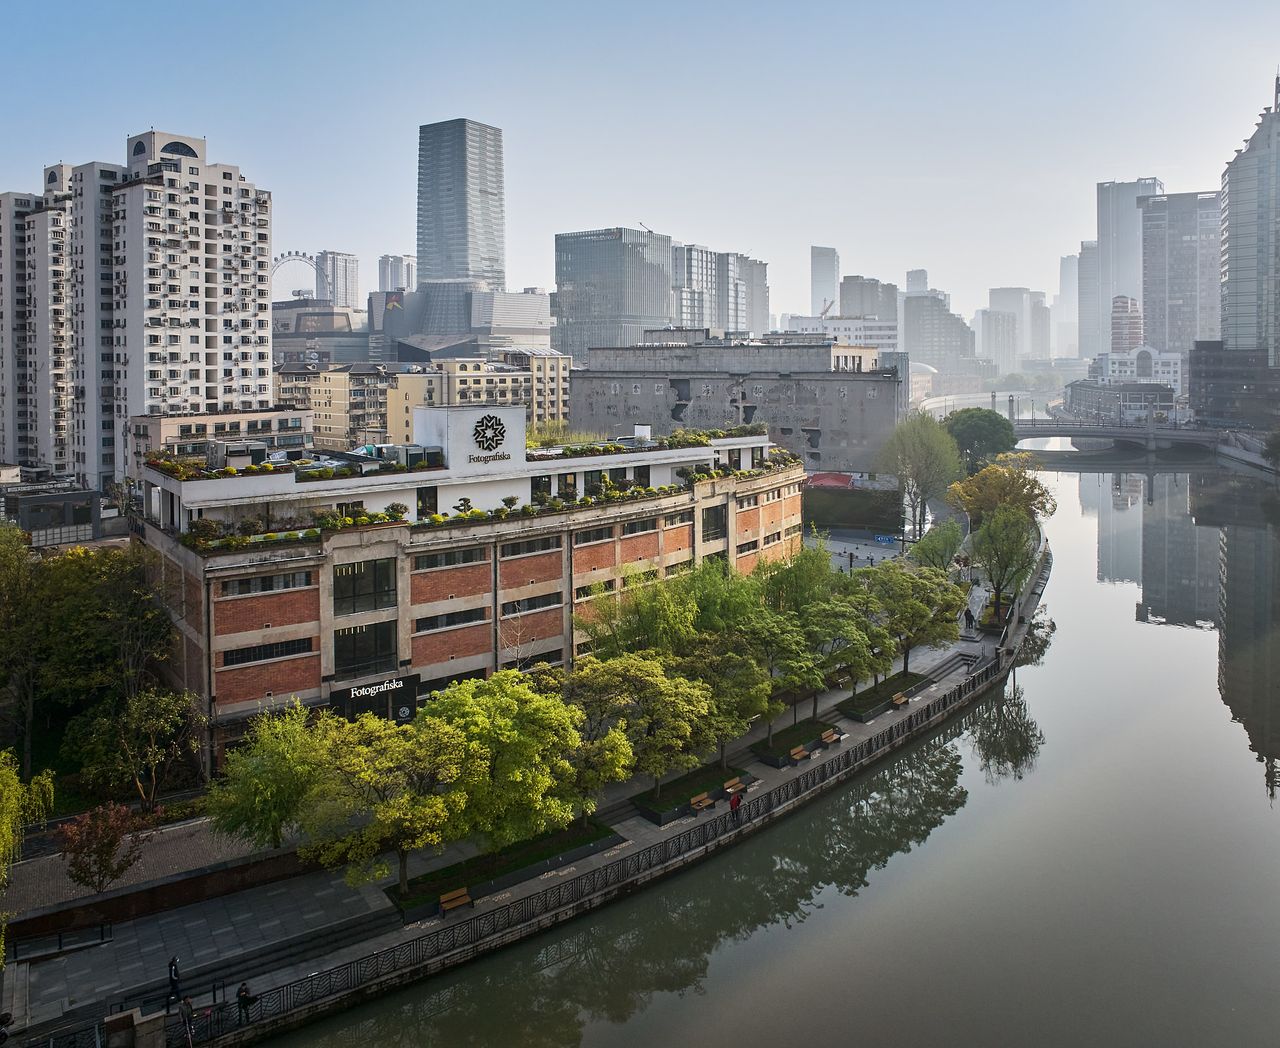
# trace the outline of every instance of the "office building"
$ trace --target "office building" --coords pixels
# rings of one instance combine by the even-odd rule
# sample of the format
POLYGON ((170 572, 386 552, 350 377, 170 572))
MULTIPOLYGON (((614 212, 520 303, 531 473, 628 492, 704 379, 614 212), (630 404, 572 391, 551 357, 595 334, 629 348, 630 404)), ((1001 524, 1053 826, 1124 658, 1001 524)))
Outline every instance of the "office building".
POLYGON ((132 490, 141 490, 143 466, 148 459, 156 457, 204 457, 210 442, 246 441, 260 444, 269 452, 302 453, 314 447, 312 412, 285 407, 211 414, 171 416, 151 415, 134 416, 128 420, 129 434, 126 471, 132 490))
POLYGON ((1159 350, 1173 350, 1187 358, 1196 340, 1218 340, 1221 329, 1221 201, 1218 192, 1172 194, 1140 198, 1143 236, 1143 288, 1142 311, 1145 343, 1159 350))
POLYGON ((417 285, 417 262, 415 256, 403 255, 384 255, 379 257, 379 285, 378 290, 382 292, 414 290, 417 285))
POLYGON ((1078 272, 1079 256, 1074 254, 1060 257, 1059 289, 1051 304, 1051 355, 1055 358, 1077 358, 1079 354, 1078 320, 1079 302, 1078 272))
POLYGON ((898 322, 898 288, 895 284, 857 275, 841 279, 839 295, 839 314, 844 317, 873 317, 885 321, 898 322))
POLYGON ((273 341, 273 363, 316 363, 321 364, 366 362, 371 360, 367 311, 362 308, 337 307, 327 302, 303 299, 291 299, 271 303, 271 318, 273 341))
POLYGON ((745 295, 744 315, 747 322, 744 330, 757 337, 769 333, 776 325, 771 321, 770 306, 770 294, 768 282, 768 266, 766 262, 739 255, 739 276, 743 284, 745 295))
POLYGON ((349 253, 329 251, 320 251, 316 258, 317 269, 316 296, 318 300, 326 300, 336 307, 353 309, 362 308, 364 304, 360 297, 358 273, 358 257, 349 253))
POLYGON ((1099 305, 1097 351, 1103 351, 1109 343, 1107 325, 1112 300, 1119 295, 1130 298, 1142 306, 1142 212, 1138 205, 1139 198, 1164 194, 1164 184, 1157 178, 1142 178, 1135 181, 1098 183, 1096 187, 1099 305))
POLYGON ((910 361, 929 364, 945 375, 963 370, 967 362, 975 358, 975 342, 973 332, 962 318, 950 312, 944 299, 930 294, 907 296, 904 303, 904 325, 899 342, 900 350, 907 353, 910 361))
POLYGON ((212 726, 210 766, 260 711, 293 702, 350 715, 369 711, 404 723, 434 691, 455 680, 541 663, 571 665, 589 642, 574 620, 597 594, 673 573, 711 556, 742 571, 800 550, 802 467, 755 434, 714 438, 704 445, 671 449, 642 433, 596 447, 526 449, 525 413, 518 407, 415 408, 414 442, 268 473, 228 476, 209 467, 193 480, 146 466, 144 540, 156 551, 180 641, 166 667, 170 684, 194 694, 212 726), (266 530, 289 540, 278 560, 266 535, 253 536, 245 549, 212 537, 194 544, 189 532, 198 518, 205 534, 266 530), (641 497, 580 505, 579 499, 599 496, 607 481, 616 489, 640 488, 641 497), (340 529, 314 528, 317 517, 350 517, 340 529), (684 479, 716 470, 750 472, 690 483, 684 479), (403 523, 374 523, 362 515, 389 511, 403 523), (468 505, 477 519, 443 523, 468 505))
POLYGON ((824 336, 843 346, 865 347, 881 352, 896 352, 898 348, 898 331, 896 319, 882 319, 865 315, 835 316, 829 314, 824 317, 788 316, 787 332, 824 336))
POLYGON ((1180 396, 1184 391, 1183 355, 1170 351, 1162 351, 1148 345, 1141 344, 1135 347, 1119 349, 1097 355, 1092 361, 1088 370, 1089 380, 1105 385, 1129 383, 1154 383, 1171 388, 1176 396, 1180 396))
POLYGON ((904 292, 908 295, 921 294, 927 294, 929 290, 928 283, 928 275, 926 269, 907 270, 904 292))
POLYGON ((1100 288, 1098 246, 1096 241, 1081 242, 1077 265, 1078 279, 1077 345, 1079 358, 1090 358, 1109 347, 1109 338, 1104 342, 1101 337, 1100 288))
POLYGON ((809 470, 847 472, 876 470, 882 447, 901 416, 909 388, 909 376, 897 366, 883 366, 874 354, 859 353, 823 340, 794 341, 783 337, 751 341, 708 339, 704 333, 688 333, 687 342, 645 343, 630 348, 590 350, 587 369, 574 369, 571 378, 573 426, 594 433, 629 432, 634 425, 649 425, 655 434, 666 435, 679 428, 725 428, 764 422, 772 440, 800 457, 809 470))
POLYGON ((589 348, 630 345, 638 342, 646 329, 662 328, 673 320, 672 246, 670 237, 645 230, 614 228, 556 234, 555 251, 557 290, 551 303, 555 324, 552 335, 553 349, 584 361, 589 348))
POLYGON ((1137 302, 1131 298, 1122 295, 1114 297, 1111 307, 1111 328, 1110 351, 1114 353, 1122 353, 1131 351, 1144 344, 1143 329, 1143 315, 1137 302))
POLYGON ((40 194, 0 193, 0 461, 15 461, 35 479, 72 475, 85 487, 101 489, 125 476, 128 417, 263 408, 271 405, 270 260, 270 194, 248 182, 234 165, 208 163, 204 139, 153 131, 127 138, 125 163, 56 164, 44 169, 40 194))
POLYGON ((1032 346, 1032 292, 1027 287, 1003 287, 989 289, 989 311, 1011 314, 1015 319, 1015 336, 1018 358, 1030 357, 1032 346))
POLYGON ((992 362, 1000 376, 1017 373, 1019 365, 1017 351, 1017 317, 1013 313, 990 309, 980 309, 975 313, 974 326, 976 353, 978 357, 992 362))
POLYGON ((502 130, 464 118, 420 126, 419 135, 417 219, 417 277, 420 282, 449 281, 475 282, 490 290, 505 290, 505 203, 502 130))
POLYGON ((1044 292, 1032 291, 1030 295, 1029 309, 1030 327, 1028 354, 1028 359, 1046 361, 1051 358, 1051 314, 1044 292))
POLYGON ((811 246, 810 252, 811 274, 811 313, 818 316, 837 308, 840 282, 840 268, 838 251, 832 247, 811 246))

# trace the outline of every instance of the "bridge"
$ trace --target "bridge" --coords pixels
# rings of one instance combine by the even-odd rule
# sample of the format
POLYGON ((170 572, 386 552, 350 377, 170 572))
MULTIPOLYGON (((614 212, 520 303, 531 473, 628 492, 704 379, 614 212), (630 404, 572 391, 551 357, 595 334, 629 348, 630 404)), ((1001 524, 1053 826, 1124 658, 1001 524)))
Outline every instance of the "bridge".
POLYGON ((1212 450, 1225 440, 1227 435, 1221 430, 1150 422, 1095 422, 1052 418, 1048 419, 1014 419, 1013 423, 1016 440, 1055 437, 1107 440, 1120 445, 1131 445, 1150 451, 1163 450, 1178 446, 1195 446, 1212 450))

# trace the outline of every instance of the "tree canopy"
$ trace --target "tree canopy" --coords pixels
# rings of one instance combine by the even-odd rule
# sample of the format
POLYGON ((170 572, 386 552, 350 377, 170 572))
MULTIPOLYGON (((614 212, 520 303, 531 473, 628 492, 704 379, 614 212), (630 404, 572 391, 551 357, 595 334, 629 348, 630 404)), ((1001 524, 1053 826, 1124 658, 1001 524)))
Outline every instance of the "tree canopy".
POLYGON ((959 639, 958 616, 965 603, 965 592, 950 582, 944 573, 932 568, 913 569, 897 561, 887 561, 855 572, 855 579, 876 599, 880 624, 896 641, 897 649, 903 660, 903 671, 908 673, 910 653, 915 647, 938 647, 959 639))
POLYGON ((948 499, 950 503, 968 514, 975 528, 981 523, 985 516, 1001 506, 1018 509, 1035 521, 1051 516, 1056 511, 1056 500, 1034 472, 1037 463, 1034 454, 1024 452, 998 455, 996 460, 971 477, 951 485, 948 491, 948 499))
POLYGON ((909 552, 910 559, 921 566, 934 568, 944 572, 950 572, 954 565, 956 556, 963 542, 963 530, 958 522, 952 518, 934 524, 924 536, 912 546, 909 552))
MULTIPOLYGON (((4 896, 12 863, 20 857, 25 828, 30 824, 47 818, 52 809, 54 790, 52 773, 45 771, 25 784, 20 777, 18 764, 12 750, 0 750, 0 897, 4 896)), ((8 916, 0 909, 0 969, 4 963, 4 935, 8 916)))
POLYGON ((988 459, 1002 453, 1012 451, 1017 444, 1013 424, 1003 415, 989 408, 970 407, 951 412, 944 421, 945 428, 955 441, 969 473, 974 473, 988 459))
POLYGON ((949 485, 964 474, 961 458, 955 441, 945 427, 932 416, 924 413, 913 413, 896 427, 880 455, 885 469, 897 475, 902 489, 913 531, 916 536, 922 535, 927 514, 927 502, 944 496, 949 485))
POLYGON ((1002 621, 1002 599, 1006 592, 1017 589, 1025 579, 1035 563, 1038 550, 1038 532, 1034 521, 1021 508, 1011 505, 1001 505, 989 514, 973 537, 971 558, 987 577, 993 591, 997 621, 1002 621))

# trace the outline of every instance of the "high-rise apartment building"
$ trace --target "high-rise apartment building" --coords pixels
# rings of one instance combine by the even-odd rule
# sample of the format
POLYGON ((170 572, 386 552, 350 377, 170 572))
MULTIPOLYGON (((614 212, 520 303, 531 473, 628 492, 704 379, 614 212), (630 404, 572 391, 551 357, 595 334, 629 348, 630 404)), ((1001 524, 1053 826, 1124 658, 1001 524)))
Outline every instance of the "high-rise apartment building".
POLYGON ((42 194, 0 193, 0 460, 15 461, 36 475, 72 475, 96 489, 124 478, 128 417, 267 408, 271 403, 270 260, 270 194, 247 182, 236 166, 208 163, 204 139, 151 131, 128 138, 126 163, 57 164, 44 169, 42 194))
POLYGON ((1078 309, 1077 318, 1078 358, 1091 358, 1109 346, 1109 339, 1104 343, 1101 338, 1100 313, 1100 292, 1098 246, 1097 241, 1083 241, 1078 256, 1078 309))
POLYGON ((1030 324, 1028 355, 1029 359, 1042 360, 1050 360, 1051 332, 1051 314, 1044 292, 1031 291, 1029 304, 1030 324))
POLYGON ((977 356, 994 364, 999 375, 1012 374, 1018 372, 1017 333, 1017 318, 1013 313, 981 308, 975 313, 974 328, 977 356))
POLYGON ((1051 307, 1052 338, 1051 353, 1056 358, 1076 358, 1079 354, 1079 326, 1078 322, 1079 300, 1079 288, 1078 277, 1079 255, 1074 254, 1060 257, 1059 289, 1053 300, 1051 307))
POLYGON ((502 130, 464 118, 420 126, 419 133, 417 222, 417 263, 419 281, 476 281, 491 290, 505 290, 505 216, 502 130))
POLYGON ((584 360, 588 348, 634 345, 641 340, 645 330, 667 326, 673 319, 672 238, 646 230, 614 228, 556 234, 555 251, 557 289, 551 308, 556 321, 552 338, 556 351, 584 360))
POLYGON ((898 289, 896 285, 859 275, 853 275, 841 279, 839 294, 839 312, 841 316, 848 317, 862 316, 897 321, 898 315, 898 289))
POLYGON ((335 307, 357 309, 365 305, 360 301, 357 256, 348 253, 331 251, 320 251, 317 256, 316 299, 329 300, 335 307))
POLYGON ((918 294, 927 294, 929 290, 928 283, 928 274, 926 269, 908 270, 906 274, 905 293, 909 295, 918 294))
POLYGON ((1143 313, 1145 342, 1156 349, 1180 352, 1186 360, 1195 341, 1218 339, 1220 332, 1221 306, 1221 206, 1218 192, 1169 194, 1141 198, 1143 249, 1143 313))
POLYGON ((745 294, 744 312, 747 323, 743 329, 757 337, 770 332, 773 326, 770 319, 770 298, 768 282, 767 262, 738 255, 739 276, 743 283, 745 294))
POLYGON ((989 289, 989 311, 1012 314, 1015 319, 1015 336, 1018 358, 1031 357, 1032 343, 1032 292, 1027 287, 1003 287, 989 289))
POLYGON ((811 246, 810 252, 811 262, 811 314, 820 315, 833 309, 838 300, 840 280, 840 268, 838 251, 832 247, 811 246))
POLYGON ((904 326, 899 347, 908 354, 911 362, 928 364, 947 376, 962 370, 962 362, 975 357, 975 342, 973 332, 962 318, 950 312, 944 299, 928 294, 907 296, 904 305, 904 326))
POLYGON ((1132 351, 1144 344, 1143 315, 1137 302, 1130 297, 1121 295, 1112 300, 1110 351, 1114 353, 1124 353, 1132 351))
POLYGON ((1097 351, 1104 351, 1109 342, 1107 325, 1112 301, 1117 295, 1134 299, 1141 307, 1142 285, 1142 214, 1137 201, 1143 197, 1164 194, 1164 185, 1158 178, 1148 177, 1129 182, 1103 182, 1096 185, 1099 300, 1097 351))
POLYGON ((417 283, 417 261, 415 256, 403 255, 384 255, 379 258, 379 292, 415 290, 417 283))

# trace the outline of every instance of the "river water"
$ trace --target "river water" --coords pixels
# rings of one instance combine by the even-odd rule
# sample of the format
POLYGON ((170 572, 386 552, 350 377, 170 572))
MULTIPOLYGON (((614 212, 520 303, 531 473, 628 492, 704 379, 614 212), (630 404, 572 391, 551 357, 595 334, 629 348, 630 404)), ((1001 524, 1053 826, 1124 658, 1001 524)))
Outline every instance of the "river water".
POLYGON ((278 1039, 276 1046, 539 1046, 828 1044, 959 1045, 1235 1045, 1275 1043, 1280 1025, 1280 812, 1274 805, 1280 722, 1280 498, 1261 481, 1213 471, 1200 474, 1051 474, 1060 509, 1047 526, 1056 561, 1044 604, 1057 629, 1040 664, 1021 667, 1005 691, 881 768, 698 867, 551 933, 278 1039))

